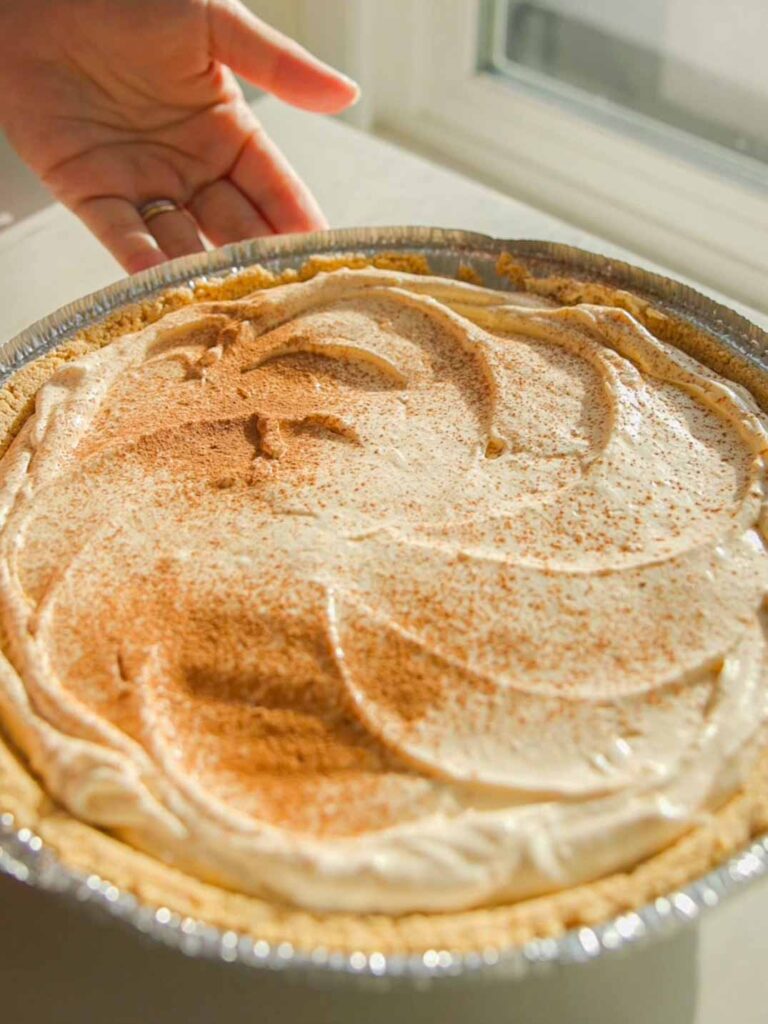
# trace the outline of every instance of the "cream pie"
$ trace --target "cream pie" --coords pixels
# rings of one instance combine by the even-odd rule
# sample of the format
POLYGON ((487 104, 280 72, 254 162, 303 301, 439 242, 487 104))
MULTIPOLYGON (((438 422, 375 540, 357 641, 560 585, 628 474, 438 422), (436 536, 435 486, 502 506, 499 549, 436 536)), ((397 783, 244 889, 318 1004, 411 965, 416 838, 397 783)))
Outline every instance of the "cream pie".
POLYGON ((266 272, 171 293, 98 328, 16 374, 3 391, 1 426, 10 442, 0 464, 0 714, 9 742, 0 755, 0 810, 10 809, 76 867, 96 871, 145 898, 225 927, 304 947, 398 951, 499 945, 612 916, 690 879, 768 824, 763 750, 768 702, 764 602, 768 581, 764 526, 766 422, 750 392, 715 372, 674 342, 684 327, 631 296, 573 282, 522 281, 514 292, 431 276, 417 261, 390 259, 386 269, 352 263, 272 280, 266 272))

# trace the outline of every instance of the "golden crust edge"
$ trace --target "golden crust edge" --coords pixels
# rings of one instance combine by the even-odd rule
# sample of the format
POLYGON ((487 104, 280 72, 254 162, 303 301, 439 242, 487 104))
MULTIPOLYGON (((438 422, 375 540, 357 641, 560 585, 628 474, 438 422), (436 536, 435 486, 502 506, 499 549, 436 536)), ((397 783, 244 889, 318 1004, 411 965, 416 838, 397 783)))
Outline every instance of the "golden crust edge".
MULTIPOLYGON (((726 858, 768 828, 768 749, 761 753, 743 789, 718 810, 671 845, 632 868, 586 884, 520 902, 457 912, 408 914, 396 917, 378 914, 312 913, 228 890, 189 875, 134 848, 102 830, 74 818, 44 791, 16 751, 0 736, 0 811, 13 813, 16 824, 36 832, 67 866, 87 874, 96 872, 151 906, 166 906, 177 913, 275 944, 287 941, 299 950, 325 949, 348 953, 418 954, 434 948, 466 953, 518 945, 535 938, 555 937, 572 928, 600 924, 680 888, 721 865, 726 858)), ((168 312, 193 302, 235 299, 256 289, 308 278, 323 270, 372 266, 425 274, 431 269, 420 254, 382 254, 374 259, 363 256, 313 258, 297 270, 277 276, 258 266, 239 275, 169 290, 149 300, 125 308, 21 369, 0 390, 0 455, 32 411, 35 393, 60 365, 105 345, 114 338, 152 323, 168 312)), ((497 270, 520 288, 571 303, 582 301, 621 304, 658 335, 710 364, 711 339, 685 321, 671 318, 635 295, 597 284, 565 279, 534 279, 519 265, 502 257, 497 270)))

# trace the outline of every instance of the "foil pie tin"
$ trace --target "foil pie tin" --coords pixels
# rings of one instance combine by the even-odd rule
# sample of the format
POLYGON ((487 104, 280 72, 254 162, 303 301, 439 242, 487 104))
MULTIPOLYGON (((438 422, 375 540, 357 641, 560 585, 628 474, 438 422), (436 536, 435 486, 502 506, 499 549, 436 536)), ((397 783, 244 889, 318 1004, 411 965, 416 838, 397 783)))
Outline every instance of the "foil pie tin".
MULTIPOLYGON (((166 906, 149 906, 103 877, 70 869, 30 829, 17 826, 12 815, 0 809, 0 871, 26 884, 89 907, 187 955, 243 965, 252 969, 298 972, 307 977, 424 982, 457 975, 487 975, 514 980, 540 968, 576 964, 615 954, 670 934, 768 874, 768 834, 756 840, 713 871, 637 910, 593 927, 581 927, 554 938, 536 939, 521 945, 459 953, 433 948, 421 954, 343 953, 323 948, 304 950, 222 930, 206 922, 179 915, 166 906)), ((119 282, 61 308, 0 345, 0 385, 18 368, 119 309, 177 285, 235 273, 257 263, 275 271, 300 266, 313 255, 376 254, 398 251, 425 255, 435 274, 456 278, 460 267, 471 268, 486 285, 507 290, 514 286, 495 272, 499 254, 508 253, 534 276, 565 276, 624 289, 652 302, 656 308, 702 328, 713 339, 713 352, 727 361, 729 378, 764 385, 768 396, 768 334, 732 310, 678 282, 616 260, 555 243, 531 240, 502 240, 470 232, 432 228, 390 227, 336 230, 311 234, 258 239, 175 260, 119 282)))

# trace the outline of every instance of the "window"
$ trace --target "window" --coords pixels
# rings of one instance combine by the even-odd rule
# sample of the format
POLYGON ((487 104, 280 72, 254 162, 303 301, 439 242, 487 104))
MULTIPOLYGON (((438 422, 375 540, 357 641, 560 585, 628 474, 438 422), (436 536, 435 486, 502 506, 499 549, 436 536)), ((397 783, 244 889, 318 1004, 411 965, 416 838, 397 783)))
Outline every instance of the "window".
POLYGON ((480 66, 516 82, 532 84, 595 119, 609 122, 619 129, 642 134, 659 145, 701 160, 720 161, 723 173, 739 173, 747 177, 768 178, 768 63, 764 58, 766 18, 764 0, 742 0, 729 6, 713 0, 647 0, 640 4, 617 4, 611 0, 546 0, 542 3, 513 0, 488 0, 482 12, 486 27, 481 39, 480 66), (742 157, 741 162, 726 160, 729 155, 742 157))

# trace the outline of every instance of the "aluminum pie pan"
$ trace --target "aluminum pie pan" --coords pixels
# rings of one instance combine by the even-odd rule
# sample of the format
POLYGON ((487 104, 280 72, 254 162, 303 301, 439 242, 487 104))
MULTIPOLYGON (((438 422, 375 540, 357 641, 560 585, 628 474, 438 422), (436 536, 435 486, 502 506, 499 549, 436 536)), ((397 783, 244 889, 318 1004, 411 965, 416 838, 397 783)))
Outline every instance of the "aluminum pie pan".
MULTIPOLYGON (((22 882, 92 909, 187 955, 250 967, 327 978, 427 981, 456 976, 522 977, 535 969, 581 963, 637 947, 691 923, 735 893, 768 874, 768 835, 758 838, 711 872, 647 905, 593 927, 582 927, 553 938, 535 939, 519 945, 459 953, 437 948, 410 955, 297 949, 287 942, 276 944, 221 929, 206 922, 182 916, 167 907, 147 905, 103 877, 70 869, 32 830, 20 826, 0 806, 0 871, 22 882)), ((340 230, 252 240, 176 260, 120 281, 59 309, 0 345, 0 386, 17 369, 118 310, 178 285, 237 273, 257 263, 275 272, 299 267, 312 256, 375 255, 387 252, 423 254, 436 274, 454 278, 461 268, 471 268, 484 284, 505 290, 514 286, 495 271, 499 255, 508 253, 535 277, 559 276, 608 285, 651 301, 655 307, 706 331, 729 364, 728 377, 764 383, 768 395, 768 334, 736 312, 678 282, 620 261, 553 242, 491 238, 483 234, 438 228, 390 227, 340 230)))

